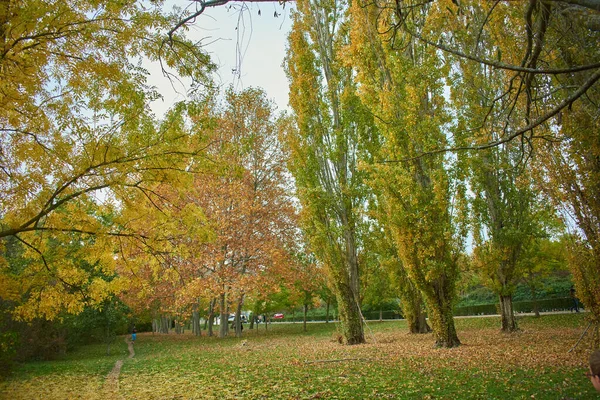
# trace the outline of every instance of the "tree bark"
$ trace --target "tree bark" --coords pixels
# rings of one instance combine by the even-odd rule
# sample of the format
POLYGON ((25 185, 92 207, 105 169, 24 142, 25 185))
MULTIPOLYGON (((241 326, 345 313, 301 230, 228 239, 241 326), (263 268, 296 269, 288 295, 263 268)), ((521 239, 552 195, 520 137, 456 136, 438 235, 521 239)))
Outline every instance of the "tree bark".
POLYGON ((228 311, 226 301, 226 297, 225 293, 221 293, 220 298, 220 324, 219 337, 222 338, 226 337, 228 333, 228 311))
POLYGON ((533 305, 533 311, 535 315, 536 319, 540 317, 539 309, 539 305, 537 299, 537 295, 534 285, 533 287, 532 285, 531 290, 533 305))
POLYGON ((513 332, 519 330, 514 315, 512 300, 512 295, 500 295, 501 326, 502 332, 513 332))
POLYGON ((453 282, 443 277, 441 277, 433 283, 429 290, 421 292, 427 304, 427 308, 431 325, 435 340, 435 347, 451 348, 457 347, 461 344, 456 332, 453 315, 452 300, 453 282))
POLYGON ((453 316, 452 307, 448 305, 443 305, 435 310, 432 307, 430 321, 431 321, 435 338, 435 346, 438 347, 449 348, 458 347, 461 343, 457 335, 455 328, 453 316))
POLYGON ((400 284, 400 291, 399 293, 401 302, 400 305, 409 329, 409 333, 414 334, 431 333, 431 328, 427 323, 422 294, 410 280, 401 264, 399 264, 398 267, 397 272, 400 284))
POLYGON ((170 325, 170 321, 168 317, 166 316, 162 316, 161 319, 161 333, 168 334, 169 332, 170 325))
POLYGON ((238 300, 238 303, 236 309, 235 316, 234 320, 235 332, 236 337, 241 337, 242 335, 242 326, 241 313, 244 301, 244 294, 241 294, 238 300))
POLYGON ((199 305, 195 303, 192 315, 192 331, 195 336, 201 336, 200 318, 199 309, 199 305))
POLYGON ((216 298, 212 298, 209 304, 208 317, 208 324, 207 335, 210 337, 214 336, 213 328, 214 326, 214 310, 216 303, 216 298))
POLYGON ((409 332, 412 334, 422 334, 431 332, 431 327, 428 325, 426 316, 422 302, 422 300, 419 293, 419 297, 414 307, 413 313, 410 314, 410 318, 407 316, 409 328, 409 332))
POLYGON ((254 329, 255 318, 256 318, 254 313, 252 313, 250 318, 249 321, 249 328, 250 330, 254 329))
POLYGON ((303 309, 303 332, 307 332, 307 318, 308 304, 304 304, 303 309))
POLYGON ((360 310, 349 285, 340 281, 334 283, 337 287, 338 309, 342 338, 342 342, 348 345, 352 345, 365 343, 364 333, 360 314, 360 310))

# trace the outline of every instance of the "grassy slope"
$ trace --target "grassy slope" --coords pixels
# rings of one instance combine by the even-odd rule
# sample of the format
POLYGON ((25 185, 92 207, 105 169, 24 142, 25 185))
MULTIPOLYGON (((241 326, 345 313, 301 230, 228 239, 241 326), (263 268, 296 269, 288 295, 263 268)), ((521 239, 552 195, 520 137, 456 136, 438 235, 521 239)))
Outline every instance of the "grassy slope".
POLYGON ((107 398, 103 386, 103 379, 109 372, 116 359, 125 359, 119 382, 121 399, 186 399, 267 398, 272 399, 299 398, 355 399, 374 398, 420 399, 425 398, 470 399, 593 399, 597 396, 584 374, 589 344, 583 343, 574 353, 567 352, 580 336, 585 323, 582 315, 552 315, 536 319, 524 317, 520 320, 521 332, 513 335, 502 335, 497 331, 498 319, 490 318, 457 319, 457 330, 464 345, 456 349, 442 350, 432 348, 432 335, 408 335, 403 321, 371 323, 372 337, 367 329, 369 343, 361 346, 341 346, 334 340, 335 324, 309 324, 309 333, 302 333, 302 324, 271 326, 266 333, 263 325, 259 331, 245 329, 243 339, 229 338, 223 339, 190 336, 138 334, 135 359, 126 359, 127 352, 124 341, 118 356, 104 357, 99 347, 89 346, 61 361, 32 363, 21 366, 8 381, 0 384, 0 398, 17 399, 107 398))

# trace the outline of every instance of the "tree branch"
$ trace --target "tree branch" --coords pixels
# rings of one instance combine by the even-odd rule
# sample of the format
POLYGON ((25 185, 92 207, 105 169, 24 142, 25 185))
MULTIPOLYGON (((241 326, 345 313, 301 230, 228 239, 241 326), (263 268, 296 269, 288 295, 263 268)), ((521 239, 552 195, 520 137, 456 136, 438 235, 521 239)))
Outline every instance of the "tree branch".
POLYGON ((579 89, 547 113, 536 119, 528 125, 518 130, 505 138, 485 144, 477 146, 467 146, 447 148, 425 152, 419 155, 399 160, 383 160, 378 163, 396 163, 412 161, 427 156, 449 152, 455 152, 469 150, 482 150, 498 146, 511 141, 516 138, 532 130, 560 112, 563 109, 571 104, 584 94, 592 86, 600 79, 600 67, 579 89))
POLYGON ((408 29, 409 28, 404 28, 408 34, 427 44, 445 52, 453 54, 459 57, 473 61, 496 68, 518 72, 522 72, 534 74, 540 74, 555 75, 573 73, 585 71, 600 68, 600 62, 569 68, 543 69, 531 68, 487 60, 446 46, 440 43, 436 43, 430 40, 425 38, 419 34, 408 29))

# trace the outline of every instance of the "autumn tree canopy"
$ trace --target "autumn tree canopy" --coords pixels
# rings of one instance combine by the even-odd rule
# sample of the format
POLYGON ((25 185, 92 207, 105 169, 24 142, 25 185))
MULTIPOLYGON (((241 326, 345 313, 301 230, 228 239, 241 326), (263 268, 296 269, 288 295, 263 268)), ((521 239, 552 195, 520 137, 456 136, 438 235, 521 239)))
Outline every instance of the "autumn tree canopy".
POLYGON ((3 273, 0 279, 1 297, 24 302, 18 313, 24 318, 39 316, 54 318, 63 308, 76 313, 86 303, 98 303, 110 292, 117 290, 93 272, 100 269, 105 276, 114 274, 115 239, 135 237, 143 241, 151 240, 130 227, 129 221, 120 219, 119 215, 129 200, 140 193, 143 200, 152 203, 157 197, 154 188, 163 181, 177 181, 176 175, 196 167, 204 144, 197 133, 189 132, 176 109, 159 124, 150 111, 149 102, 161 96, 147 81, 148 73, 137 64, 144 57, 154 60, 160 59, 181 74, 188 74, 195 82, 208 82, 212 65, 207 55, 177 35, 166 43, 164 33, 177 22, 176 17, 162 13, 157 4, 147 7, 137 2, 89 1, 3 1, 0 5, 0 35, 2 42, 0 57, 0 169, 0 211, 0 246, 9 238, 17 239, 29 263, 23 271, 3 273), (78 241, 82 246, 68 246, 78 241))

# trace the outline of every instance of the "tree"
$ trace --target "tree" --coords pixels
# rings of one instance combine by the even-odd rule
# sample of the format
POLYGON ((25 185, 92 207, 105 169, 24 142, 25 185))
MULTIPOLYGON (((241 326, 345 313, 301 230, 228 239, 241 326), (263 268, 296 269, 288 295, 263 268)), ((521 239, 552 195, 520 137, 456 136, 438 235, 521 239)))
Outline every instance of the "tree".
POLYGON ((382 195, 386 219, 401 261, 412 283, 421 292, 426 303, 437 346, 452 347, 460 344, 454 325, 452 309, 458 270, 457 262, 461 249, 462 235, 456 228, 455 222, 460 219, 465 189, 460 184, 460 175, 453 176, 449 171, 454 168, 449 160, 438 154, 424 159, 417 156, 447 141, 445 129, 451 119, 446 109, 442 83, 449 70, 432 47, 423 45, 405 35, 394 36, 392 30, 379 34, 384 27, 403 22, 420 31, 431 16, 428 9, 412 14, 408 20, 397 21, 392 10, 379 10, 374 6, 361 6, 355 3, 352 8, 352 29, 349 62, 356 62, 358 72, 356 77, 361 86, 361 98, 375 116, 382 138, 382 144, 373 157, 372 178, 370 182, 382 195), (400 41, 404 43, 403 48, 395 45, 400 41), (403 160, 396 162, 385 160, 403 160))
POLYGON ((325 279, 325 275, 321 267, 318 265, 314 256, 305 254, 302 252, 298 251, 293 259, 292 268, 290 268, 288 276, 283 278, 288 282, 289 290, 288 298, 290 302, 291 307, 301 305, 303 312, 303 331, 307 332, 307 315, 309 308, 318 302, 318 294, 326 286, 325 279))
POLYGON ((357 344, 365 342, 360 313, 359 239, 360 221, 366 190, 358 164, 362 152, 360 136, 372 130, 372 120, 356 95, 356 87, 352 80, 353 68, 341 65, 341 52, 348 39, 343 26, 346 3, 338 1, 299 1, 298 6, 299 13, 295 14, 285 66, 290 80, 290 102, 298 129, 289 131, 286 138, 290 153, 289 168, 295 178, 299 200, 302 206, 301 224, 309 241, 310 249, 325 269, 337 299, 343 341, 347 344, 357 344))
POLYGON ((202 144, 198 137, 185 129, 182 115, 176 110, 161 124, 156 123, 149 109, 149 102, 160 95, 148 85, 146 72, 136 62, 143 56, 164 61, 180 73, 187 73, 195 82, 207 82, 211 66, 208 56, 176 34, 167 43, 163 39, 166 31, 176 20, 162 13, 154 6, 147 8, 136 2, 96 1, 57 1, 51 2, 33 1, 3 1, 0 5, 0 31, 3 45, 0 54, 0 147, 0 186, 3 192, 0 201, 0 246, 10 237, 17 238, 27 249, 26 255, 32 261, 19 277, 6 275, 3 267, 0 276, 14 287, 21 287, 25 297, 17 312, 21 318, 31 319, 39 315, 52 320, 63 309, 76 314, 86 305, 101 304, 104 298, 118 291, 118 281, 105 282, 61 257, 61 245, 83 239, 90 245, 77 254, 96 270, 113 271, 115 267, 114 255, 119 238, 136 238, 142 243, 151 239, 129 228, 128 221, 120 219, 123 209, 135 194, 142 194, 144 201, 151 202, 157 199, 154 188, 159 182, 177 182, 176 176, 197 169, 202 144))
POLYGON ((522 276, 523 271, 519 269, 524 251, 536 237, 542 235, 542 230, 538 220, 539 215, 531 180, 526 171, 518 164, 520 161, 518 151, 516 157, 514 151, 509 144, 491 149, 480 151, 472 155, 472 172, 471 187, 474 193, 473 206, 473 217, 475 232, 475 257, 478 266, 487 278, 493 291, 499 296, 501 316, 501 328, 503 332, 511 332, 518 329, 513 310, 512 301, 515 286, 522 276))
MULTIPOLYGON (((457 146, 424 150, 422 154, 470 149, 484 149, 518 139, 529 145, 534 139, 554 139, 557 131, 547 131, 548 126, 561 119, 563 113, 579 100, 585 101, 590 90, 597 90, 600 72, 595 43, 598 38, 600 16, 597 1, 575 0, 556 1, 500 2, 458 1, 449 0, 438 2, 415 2, 409 1, 393 2, 383 1, 377 4, 380 9, 396 15, 395 21, 387 25, 392 37, 409 36, 423 45, 437 49, 446 57, 490 71, 502 71, 506 79, 497 81, 498 95, 487 99, 482 107, 491 114, 498 115, 507 122, 497 138, 471 146, 457 146), (431 16, 424 26, 415 27, 409 23, 412 17, 426 12, 431 16)), ((496 117, 483 120, 482 129, 487 129, 488 123, 497 123, 496 117)))
POLYGON ((389 297, 393 293, 395 297, 400 299, 400 305, 404 317, 407 321, 409 332, 414 334, 419 333, 427 333, 431 332, 431 328, 427 323, 425 305, 421 293, 410 279, 407 271, 398 255, 398 250, 395 246, 392 235, 386 222, 385 208, 378 213, 379 222, 383 224, 378 235, 373 234, 372 237, 375 241, 371 247, 377 256, 381 271, 384 275, 380 277, 382 283, 387 290, 379 293, 388 293, 389 297))
POLYGON ((562 241, 545 238, 537 238, 524 249, 524 256, 520 262, 521 264, 519 268, 523 271, 523 280, 530 289, 533 303, 533 310, 536 316, 539 317, 539 309, 537 301, 537 292, 543 288, 543 279, 544 279, 559 271, 566 270, 566 265, 565 250, 567 250, 566 244, 562 241))
MULTIPOLYGON (((277 138, 280 121, 275 115, 274 108, 263 91, 251 88, 239 93, 227 91, 225 104, 220 108, 208 107, 190 119, 196 122, 192 129, 203 130, 211 142, 204 154, 213 161, 213 168, 195 176, 184 191, 168 191, 160 193, 172 206, 165 210, 165 224, 160 228, 183 233, 168 239, 172 250, 162 253, 151 279, 159 274, 161 280, 150 285, 155 289, 163 286, 163 299, 167 299, 166 293, 171 293, 170 307, 180 311, 198 309, 198 299, 205 298, 211 305, 217 298, 221 322, 219 336, 227 336, 230 310, 236 314, 234 325, 237 336, 241 335, 241 312, 246 296, 259 292, 267 293, 278 286, 276 279, 281 277, 290 262, 288 253, 295 240, 295 212, 288 191, 283 153, 277 138)), ((153 265, 151 260, 140 265, 153 265)), ((145 226, 150 221, 139 221, 145 226)))
MULTIPOLYGON (((600 273, 600 188, 598 184, 600 177, 600 136, 598 135, 597 106, 600 96, 597 89, 587 94, 586 100, 568 110, 564 110, 560 128, 561 133, 568 139, 554 143, 548 143, 540 149, 538 162, 541 167, 537 183, 553 204, 560 212, 561 217, 571 233, 566 241, 569 251, 566 255, 570 271, 573 275, 577 295, 590 312, 589 317, 597 328, 600 324, 600 283, 599 279, 600 273)), ((595 346, 600 346, 600 335, 596 334, 595 346)))

